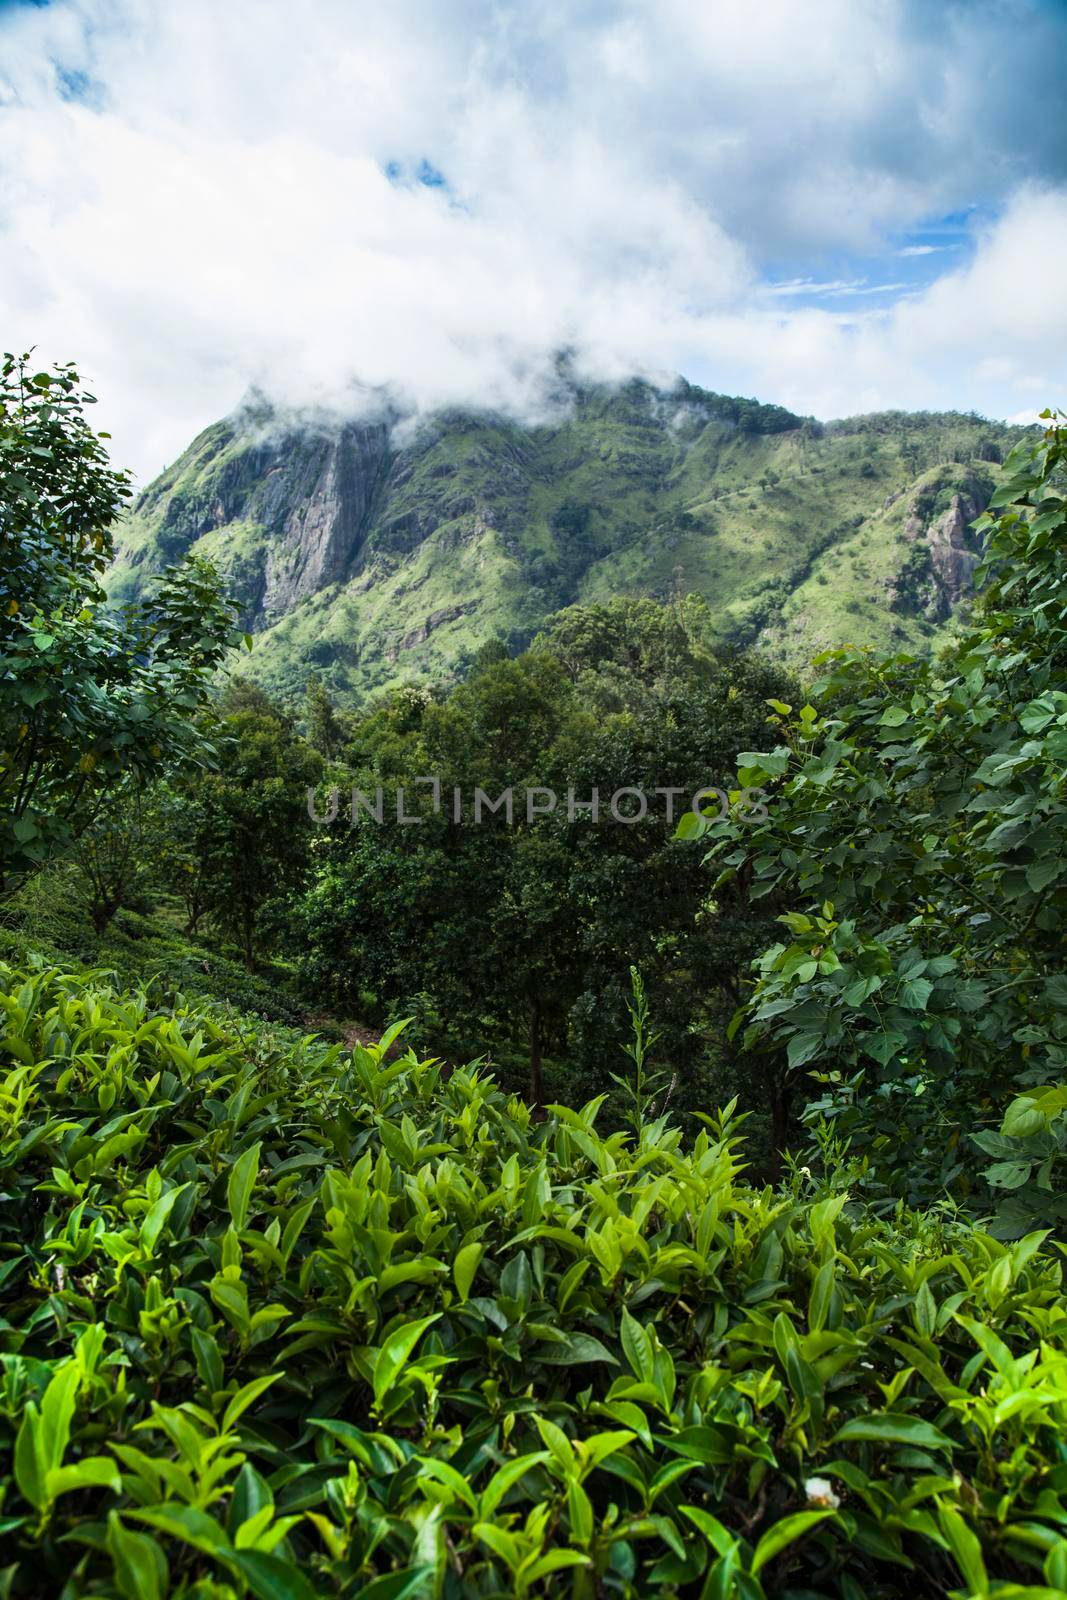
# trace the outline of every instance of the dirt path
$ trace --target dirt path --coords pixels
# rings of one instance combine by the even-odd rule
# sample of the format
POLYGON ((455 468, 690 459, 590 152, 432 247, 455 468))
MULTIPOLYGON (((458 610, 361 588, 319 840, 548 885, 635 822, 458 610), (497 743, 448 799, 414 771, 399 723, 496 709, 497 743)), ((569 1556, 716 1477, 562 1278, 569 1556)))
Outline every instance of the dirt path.
MULTIPOLYGON (((349 1050, 358 1044, 365 1047, 377 1045, 381 1037, 381 1032, 351 1019, 341 1018, 329 1013, 313 1013, 305 1016, 304 1025, 309 1031, 320 1032, 325 1028, 333 1032, 340 1031, 345 1045, 349 1050)), ((401 1052, 400 1042, 395 1040, 386 1053, 386 1060, 395 1059, 401 1052)))
POLYGON ((324 1029, 341 1031, 346 1047, 351 1048, 358 1044, 365 1046, 377 1044, 381 1035, 378 1032, 350 1019, 343 1019, 327 1013, 316 1013, 305 1016, 304 1024, 310 1031, 319 1032, 324 1029))

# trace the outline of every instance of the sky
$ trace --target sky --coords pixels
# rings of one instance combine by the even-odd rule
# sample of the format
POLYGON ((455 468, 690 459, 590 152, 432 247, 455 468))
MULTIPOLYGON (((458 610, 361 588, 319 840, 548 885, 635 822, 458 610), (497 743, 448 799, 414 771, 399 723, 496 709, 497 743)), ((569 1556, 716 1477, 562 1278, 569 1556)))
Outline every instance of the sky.
POLYGON ((534 420, 544 415, 554 354, 565 347, 590 377, 672 376, 826 418, 885 408, 961 409, 1024 421, 1067 396, 1067 0, 314 0, 51 0, 0 0, 0 320, 5 348, 35 347, 39 363, 73 359, 91 380, 116 458, 145 481, 255 385, 282 403, 357 407, 384 385, 412 409, 475 403, 534 420))

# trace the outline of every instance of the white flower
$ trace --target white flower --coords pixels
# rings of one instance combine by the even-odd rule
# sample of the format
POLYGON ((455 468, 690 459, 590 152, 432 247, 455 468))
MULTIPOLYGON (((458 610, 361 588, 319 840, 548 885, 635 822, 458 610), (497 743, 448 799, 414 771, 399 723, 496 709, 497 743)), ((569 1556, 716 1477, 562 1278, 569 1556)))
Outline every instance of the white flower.
POLYGON ((818 1477, 811 1477, 805 1481, 804 1488, 809 1505, 833 1509, 837 1509, 841 1503, 839 1496, 835 1493, 830 1480, 818 1477))

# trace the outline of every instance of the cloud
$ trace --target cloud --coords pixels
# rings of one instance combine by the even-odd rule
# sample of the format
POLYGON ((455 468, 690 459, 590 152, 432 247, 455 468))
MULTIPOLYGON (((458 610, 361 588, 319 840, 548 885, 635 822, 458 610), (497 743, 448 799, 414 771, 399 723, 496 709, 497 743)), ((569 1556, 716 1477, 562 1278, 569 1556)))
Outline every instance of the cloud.
POLYGON ((544 0, 535 8, 503 0, 378 0, 361 6, 318 0, 296 12, 274 0, 186 0, 178 9, 147 0, 67 0, 2 14, 0 268, 8 343, 35 341, 43 359, 75 357, 92 376, 121 458, 150 474, 254 383, 293 401, 351 403, 350 381, 394 387, 418 406, 475 402, 540 415, 553 352, 566 344, 596 373, 681 370, 714 388, 752 393, 821 415, 885 405, 953 405, 999 412, 1045 401, 1064 362, 1067 314, 1055 289, 1067 209, 1062 140, 1018 107, 1024 67, 1030 104, 1063 68, 1067 35, 1062 9, 1018 0, 931 9, 901 0, 820 0, 819 25, 791 0, 693 5, 680 0, 544 0), (949 211, 999 216, 973 237, 970 261, 930 281, 897 282, 893 258, 936 250, 899 241, 949 211), (847 270, 849 251, 885 259, 875 279, 847 270))

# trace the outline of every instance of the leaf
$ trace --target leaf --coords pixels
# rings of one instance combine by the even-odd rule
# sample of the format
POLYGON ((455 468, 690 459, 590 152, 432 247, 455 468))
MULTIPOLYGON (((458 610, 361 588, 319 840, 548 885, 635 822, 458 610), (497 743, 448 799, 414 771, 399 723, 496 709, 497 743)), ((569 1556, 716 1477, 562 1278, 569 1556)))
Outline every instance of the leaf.
POLYGON ((590 1565, 590 1558, 578 1551, 573 1550, 555 1549, 538 1558, 529 1566, 523 1566, 520 1570, 521 1579, 526 1586, 532 1585, 554 1572, 568 1568, 590 1565))
POLYGON ((1046 1117, 1036 1106, 1031 1096, 1020 1096, 1010 1104, 1003 1118, 1000 1131, 1002 1135, 1012 1138, 1025 1138, 1044 1129, 1047 1121, 1046 1117))
POLYGON ((535 1414, 534 1420, 544 1443, 552 1458, 565 1476, 571 1476, 575 1468, 575 1452, 565 1432, 555 1423, 548 1419, 535 1414))
POLYGON ((727 1432, 709 1425, 695 1425, 680 1430, 670 1435, 656 1436, 656 1442, 671 1452, 699 1463, 721 1465, 732 1462, 735 1455, 735 1448, 727 1432))
POLYGON ((537 1359, 546 1365, 573 1365, 598 1362, 613 1365, 619 1365, 617 1358, 594 1336, 584 1333, 568 1333, 563 1344, 553 1344, 537 1351, 537 1359))
POLYGON ((486 1521, 492 1518, 501 1502, 514 1486, 532 1469, 550 1460, 550 1453, 546 1450, 528 1453, 505 1462, 494 1474, 479 1497, 479 1510, 481 1518, 486 1521))
POLYGON ((225 1556, 231 1553, 230 1541, 221 1525, 206 1513, 195 1507, 169 1503, 164 1505, 142 1509, 129 1509, 124 1512, 203 1552, 216 1557, 225 1556))
POLYGON ((188 1188, 188 1184, 183 1184, 160 1196, 148 1210, 142 1222, 139 1237, 139 1242, 144 1253, 149 1256, 153 1254, 161 1232, 179 1196, 188 1188))
POLYGON ((610 1430, 593 1435, 577 1443, 577 1450, 582 1466, 583 1476, 609 1457, 626 1448, 632 1441, 635 1436, 630 1429, 610 1430))
POLYGON ((441 1313, 435 1313, 427 1317, 404 1325, 393 1332, 385 1341, 378 1352, 373 1373, 373 1386, 376 1405, 380 1407, 383 1400, 393 1385, 422 1334, 439 1319, 441 1313))
POLYGON ((792 1035, 789 1039, 787 1049, 787 1059, 789 1067, 795 1069, 805 1064, 819 1053, 824 1042, 822 1033, 800 1032, 792 1035))
POLYGON ((648 1383, 654 1383, 655 1379, 654 1351, 651 1337, 643 1326, 632 1315, 627 1308, 623 1308, 621 1323, 621 1340, 623 1349, 632 1370, 638 1378, 648 1383))
POLYGON ((387 1574, 352 1592, 352 1600, 413 1600, 434 1578, 433 1567, 421 1566, 387 1574))
POLYGON ((158 1542, 147 1535, 126 1529, 115 1510, 108 1514, 107 1546, 112 1558, 117 1585, 125 1600, 163 1600, 169 1587, 169 1571, 165 1556, 158 1542))
POLYGON ((468 1244, 458 1251, 453 1264, 453 1276, 461 1302, 467 1302, 478 1266, 484 1254, 484 1245, 478 1242, 468 1244))
POLYGON ((390 1047, 399 1036, 403 1030, 410 1026, 414 1019, 409 1017, 397 1021, 390 1025, 382 1035, 377 1048, 383 1057, 390 1047))
POLYGON ((273 1509, 274 1497, 269 1485, 259 1472, 247 1460, 242 1467, 234 1485, 228 1516, 228 1531, 233 1537, 240 1528, 265 1509, 273 1509))
POLYGON ((445 1273, 447 1269, 444 1264, 432 1258, 427 1257, 384 1267, 378 1281, 378 1293, 384 1295, 392 1289, 409 1282, 422 1283, 431 1282, 439 1275, 445 1273))
POLYGON ((676 826, 674 837, 680 841, 689 841, 697 839, 703 836, 707 829, 706 819, 696 813, 688 812, 682 814, 676 826))
POLYGON ((243 1335, 247 1335, 251 1326, 247 1303, 247 1292, 242 1284, 237 1284, 220 1278, 212 1281, 210 1285, 210 1293, 212 1298, 235 1328, 243 1335))
POLYGON ((256 1550, 234 1550, 227 1556, 227 1562, 242 1574, 256 1600, 317 1600, 319 1591, 312 1587, 297 1567, 276 1555, 256 1550))
POLYGON ((87 1488, 102 1487, 119 1494, 123 1486, 120 1475, 112 1457, 85 1457, 68 1465, 51 1469, 45 1476, 45 1487, 46 1499, 49 1503, 63 1494, 87 1488))
POLYGON ((576 1479, 572 1479, 567 1486, 567 1510, 571 1542, 583 1546, 588 1546, 592 1541, 596 1525, 592 1504, 586 1491, 576 1479))
POLYGON ((932 1424, 906 1414, 884 1413, 874 1412, 867 1416, 850 1419, 834 1436, 832 1442, 863 1441, 889 1445, 897 1444, 951 1452, 954 1447, 952 1441, 932 1424))
POLYGON ((434 1479, 451 1492, 457 1502, 466 1506, 477 1514, 479 1507, 477 1497, 466 1478, 449 1463, 431 1456, 419 1456, 418 1463, 420 1480, 434 1479))
POLYGON ((35 1508, 42 1509, 45 1503, 44 1479, 47 1468, 41 1461, 39 1452, 40 1418, 38 1407, 30 1401, 25 1408, 16 1438, 13 1467, 15 1480, 21 1494, 35 1508))
POLYGON ((274 1373, 261 1376, 242 1386, 228 1401, 222 1421, 222 1432, 228 1432, 234 1425, 243 1413, 264 1392, 284 1374, 274 1373))
POLYGON ((699 1530, 721 1557, 727 1555, 737 1548, 739 1542, 716 1517, 701 1508, 693 1506, 682 1506, 680 1510, 699 1530))
POLYGON ((803 1536, 813 1527, 831 1517, 836 1516, 836 1512, 830 1509, 819 1509, 795 1513, 780 1520, 760 1538, 754 1553, 751 1569, 753 1575, 757 1574, 766 1564, 791 1544, 803 1536))
POLYGON ((1064 869, 1061 861, 1055 858, 1046 858, 1031 864, 1027 869, 1026 874, 1027 885, 1038 894, 1042 891, 1052 882, 1058 878, 1064 869))
POLYGON ((213 1335, 194 1326, 189 1330, 199 1377, 206 1388, 212 1393, 222 1388, 224 1380, 224 1367, 217 1341, 213 1335))
POLYGON ((1020 1187, 1030 1176, 1033 1163, 1026 1161, 1002 1161, 989 1166, 983 1174, 987 1182, 992 1186, 1010 1190, 1020 1187))
POLYGON ((238 1232, 245 1228, 252 1193, 259 1165, 261 1142, 257 1142, 242 1154, 230 1170, 227 1186, 228 1206, 234 1229, 238 1232))
POLYGON ((821 1331, 825 1326, 835 1286, 835 1262, 832 1258, 822 1264, 815 1275, 809 1299, 808 1316, 809 1329, 813 1332, 821 1331))
POLYGON ((50 1381, 42 1401, 38 1434, 38 1460, 43 1473, 55 1468, 62 1463, 70 1437, 70 1430, 80 1378, 76 1364, 72 1361, 57 1369, 50 1381))
POLYGON ((989 1582, 982 1555, 981 1543, 977 1536, 960 1515, 952 1507, 941 1507, 937 1515, 940 1527, 971 1592, 976 1595, 988 1594, 989 1582))
POLYGON ((928 1282, 924 1280, 915 1297, 914 1306, 914 1318, 918 1331, 928 1339, 932 1339, 936 1331, 937 1317, 937 1305, 928 1282))
POLYGON ((925 1011, 933 989, 933 984, 925 978, 905 979, 900 986, 898 994, 899 1004, 910 1010, 925 1011))

